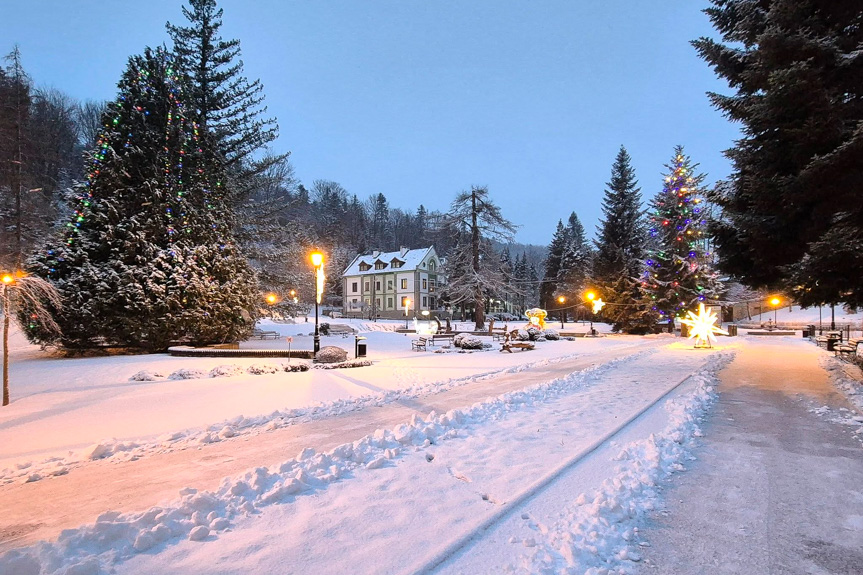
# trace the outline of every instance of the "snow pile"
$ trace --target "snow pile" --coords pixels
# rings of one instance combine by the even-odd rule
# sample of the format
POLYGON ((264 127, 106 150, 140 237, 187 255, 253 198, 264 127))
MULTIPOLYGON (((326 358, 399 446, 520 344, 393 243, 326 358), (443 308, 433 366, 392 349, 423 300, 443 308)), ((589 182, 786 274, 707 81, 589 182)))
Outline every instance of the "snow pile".
MULTIPOLYGON (((309 448, 302 450, 295 458, 269 468, 259 467, 232 478, 225 478, 216 492, 200 491, 190 488, 181 489, 179 499, 143 512, 123 514, 109 512, 100 516, 94 524, 64 531, 56 542, 41 542, 29 547, 10 551, 0 557, 0 573, 33 574, 88 573, 111 572, 110 566, 143 552, 158 552, 171 542, 183 538, 194 541, 210 541, 230 527, 235 518, 253 514, 270 505, 289 502, 327 487, 331 483, 352 477, 360 469, 372 470, 391 465, 394 459, 461 435, 471 426, 501 419, 508 413, 551 400, 599 381, 608 370, 656 351, 648 350, 583 370, 558 379, 508 393, 465 409, 452 410, 441 416, 431 412, 426 419, 416 416, 391 430, 380 429, 354 442, 342 444, 328 453, 321 453, 309 448)), ((232 429, 240 429, 244 422, 240 421, 232 429)))
POLYGON ((232 377, 242 375, 247 371, 240 366, 233 364, 228 364, 226 365, 219 365, 210 370, 209 377, 215 378, 216 377, 232 377))
POLYGON ((165 378, 163 374, 157 372, 153 372, 146 370, 142 370, 132 375, 129 379, 131 381, 137 381, 141 382, 150 381, 157 381, 165 378))
POLYGON ((656 484, 669 474, 683 469, 681 462, 685 460, 693 446, 694 438, 702 436, 698 423, 717 397, 714 387, 718 381, 715 375, 732 356, 724 354, 715 358, 703 369, 689 378, 695 382, 695 390, 664 405, 670 422, 662 433, 627 445, 616 458, 623 463, 616 468, 614 476, 606 480, 593 495, 581 494, 561 514, 561 518, 552 526, 529 524, 536 532, 536 537, 522 542, 533 551, 522 559, 522 568, 528 572, 553 574, 580 573, 587 575, 608 575, 612 573, 631 573, 641 558, 637 548, 648 544, 638 541, 638 525, 645 514, 655 509, 660 500, 656 484))
MULTIPOLYGON (((137 443, 108 438, 100 440, 101 451, 99 459, 111 458, 119 462, 137 459, 154 452, 162 453, 190 448, 196 448, 200 445, 225 440, 218 434, 227 424, 236 430, 236 437, 258 434, 296 423, 322 419, 406 399, 413 399, 446 391, 454 388, 506 374, 522 372, 576 358, 582 354, 575 353, 459 378, 451 378, 434 382, 413 384, 406 381, 404 388, 348 399, 337 400, 301 408, 278 410, 266 415, 248 418, 242 415, 201 428, 188 429, 162 435, 154 442, 137 443)), ((91 460, 91 452, 95 446, 68 454, 62 457, 51 457, 38 461, 25 461, 0 470, 0 485, 16 482, 31 482, 62 474, 91 460)), ((179 370, 171 375, 182 373, 185 377, 168 377, 176 379, 207 378, 209 373, 202 370, 179 370)), ((278 370, 288 372, 309 371, 308 363, 283 363, 278 370)), ((402 373, 399 377, 410 379, 402 373)))
POLYGON ((352 360, 350 361, 344 361, 336 363, 320 364, 313 365, 315 369, 339 369, 364 367, 373 365, 373 362, 369 360, 352 360))
POLYGON ((347 351, 341 348, 334 346, 325 346, 318 351, 315 355, 315 362, 330 364, 344 362, 347 358, 347 351))
POLYGON ((820 365, 827 371, 831 381, 847 398, 850 402, 863 412, 863 380, 861 380, 860 370, 857 366, 846 363, 830 355, 825 354, 820 357, 820 365), (856 374, 856 377, 852 377, 849 372, 856 374))

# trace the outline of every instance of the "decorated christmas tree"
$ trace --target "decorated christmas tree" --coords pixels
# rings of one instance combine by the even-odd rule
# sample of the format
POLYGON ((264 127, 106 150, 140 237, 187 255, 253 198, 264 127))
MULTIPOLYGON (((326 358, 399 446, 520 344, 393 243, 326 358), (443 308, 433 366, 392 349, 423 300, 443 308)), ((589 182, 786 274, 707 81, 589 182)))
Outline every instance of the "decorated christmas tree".
POLYGON ((677 146, 665 178, 663 190, 655 196, 651 203, 650 222, 650 244, 655 247, 649 251, 642 283, 642 288, 651 306, 660 316, 660 320, 668 320, 669 331, 673 330, 675 318, 683 317, 686 311, 696 309, 699 302, 708 303, 717 300, 719 287, 717 276, 711 265, 710 255, 707 251, 707 214, 703 199, 702 184, 705 176, 696 173, 697 164, 693 165, 690 158, 684 155, 683 146, 677 146))
MULTIPOLYGON (((255 276, 233 244, 231 216, 220 162, 184 104, 182 83, 167 52, 146 50, 142 56, 132 57, 119 84, 119 96, 103 117, 104 130, 93 153, 86 181, 77 188, 77 206, 60 239, 32 260, 30 270, 54 283, 61 295, 64 306, 54 313, 62 332, 61 343, 67 347, 90 347, 96 345, 120 345, 159 350, 174 342, 208 342, 234 340, 250 328, 256 301, 255 276)), ((32 341, 47 343, 48 336, 35 321, 30 323, 27 332, 32 341)))

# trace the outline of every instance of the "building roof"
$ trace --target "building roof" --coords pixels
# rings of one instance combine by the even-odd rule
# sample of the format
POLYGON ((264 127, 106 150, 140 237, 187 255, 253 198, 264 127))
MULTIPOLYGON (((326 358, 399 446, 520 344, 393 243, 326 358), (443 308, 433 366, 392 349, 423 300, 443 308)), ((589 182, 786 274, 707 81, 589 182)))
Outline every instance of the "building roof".
POLYGON ((421 263, 433 248, 433 246, 422 248, 408 250, 406 249, 390 252, 374 252, 370 254, 363 254, 356 256, 342 274, 344 276, 373 275, 376 273, 383 273, 413 271, 417 269, 421 263), (398 268, 393 268, 391 264, 394 259, 402 262, 402 266, 398 268), (375 269, 375 263, 379 261, 387 265, 382 269, 375 269), (369 264, 370 269, 363 271, 360 268, 361 263, 369 264))

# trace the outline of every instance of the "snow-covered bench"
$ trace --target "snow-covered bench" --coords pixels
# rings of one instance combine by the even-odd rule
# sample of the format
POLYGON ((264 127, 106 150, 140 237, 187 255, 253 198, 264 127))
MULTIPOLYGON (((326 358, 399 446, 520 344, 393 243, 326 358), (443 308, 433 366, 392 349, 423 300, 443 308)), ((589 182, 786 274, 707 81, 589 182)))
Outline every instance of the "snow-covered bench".
POLYGON ((280 336, 279 332, 268 330, 262 330, 255 328, 252 332, 250 339, 262 339, 260 340, 269 339, 278 339, 280 336))
POLYGON ((863 338, 859 338, 855 339, 851 339, 846 342, 842 343, 834 343, 834 351, 835 355, 840 356, 847 353, 856 356, 857 352, 858 345, 863 342, 863 338))

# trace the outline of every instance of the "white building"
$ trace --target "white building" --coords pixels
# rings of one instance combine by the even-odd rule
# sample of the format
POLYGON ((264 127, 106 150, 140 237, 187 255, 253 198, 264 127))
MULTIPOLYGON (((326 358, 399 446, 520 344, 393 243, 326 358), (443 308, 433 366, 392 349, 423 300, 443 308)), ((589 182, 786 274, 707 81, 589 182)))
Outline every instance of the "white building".
POLYGON ((433 312, 440 311, 439 289, 445 282, 440 260, 433 247, 415 249, 402 248, 398 251, 382 253, 377 251, 357 256, 343 272, 343 310, 346 315, 360 315, 365 317, 404 318, 406 308, 410 317, 419 316, 424 309, 433 312))

